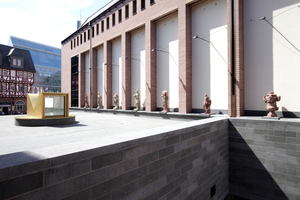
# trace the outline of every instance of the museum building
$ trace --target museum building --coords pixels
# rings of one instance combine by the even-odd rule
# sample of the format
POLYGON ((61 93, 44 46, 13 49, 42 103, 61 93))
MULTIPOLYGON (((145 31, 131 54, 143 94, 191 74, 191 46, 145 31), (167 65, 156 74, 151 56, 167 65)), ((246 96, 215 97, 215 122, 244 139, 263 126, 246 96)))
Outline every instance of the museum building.
POLYGON ((264 97, 270 90, 283 97, 277 104, 279 108, 278 112, 279 116, 290 117, 299 117, 300 107, 295 100, 300 98, 300 94, 297 89, 300 72, 300 42, 299 37, 300 27, 295 25, 300 23, 299 0, 254 0, 248 1, 236 0, 113 0, 91 16, 74 32, 62 41, 62 92, 70 93, 70 106, 75 107, 85 107, 85 93, 88 97, 92 108, 97 108, 97 92, 102 96, 104 109, 110 109, 114 106, 113 95, 118 93, 120 107, 124 110, 129 110, 135 107, 134 95, 136 90, 140 90, 140 97, 141 107, 147 111, 153 111, 162 110, 162 93, 165 89, 169 95, 169 106, 171 111, 182 113, 203 113, 203 100, 206 93, 212 101, 211 110, 215 113, 224 113, 230 116, 257 115, 266 115, 264 97))
POLYGON ((30 93, 33 85, 34 79, 35 68, 29 51, 0 44, 0 85, 1 83, 0 92, 0 114, 10 114, 14 111, 25 113, 27 112, 27 93, 30 93))

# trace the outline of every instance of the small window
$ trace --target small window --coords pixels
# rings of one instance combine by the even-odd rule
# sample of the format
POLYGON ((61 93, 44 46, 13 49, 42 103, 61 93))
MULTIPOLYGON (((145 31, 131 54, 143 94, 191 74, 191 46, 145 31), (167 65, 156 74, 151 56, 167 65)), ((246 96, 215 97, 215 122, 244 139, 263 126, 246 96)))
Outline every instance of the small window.
POLYGON ((86 32, 84 32, 84 42, 86 42, 86 32))
POLYGON ((107 17, 106 21, 107 25, 106 23, 107 27, 105 28, 109 29, 109 24, 110 26, 109 21, 109 17, 107 17))
POLYGON ((105 20, 101 21, 101 32, 104 32, 104 21, 105 20))
POLYGON ((129 18, 129 5, 126 5, 125 8, 125 17, 126 19, 129 18))
POLYGON ((77 38, 77 46, 79 46, 79 35, 77 38))
POLYGON ((13 92, 15 91, 15 84, 14 83, 10 83, 10 91, 13 92))
POLYGON ((7 77, 9 73, 8 74, 8 70, 4 69, 3 70, 3 76, 6 77, 7 77))
POLYGON ((145 1, 147 0, 141 0, 141 10, 144 10, 146 7, 146 2, 145 1))
POLYGON ((23 84, 19 84, 19 92, 23 92, 23 84))
POLYGON ((18 64, 16 65, 21 66, 21 59, 18 59, 17 62, 18 64))
POLYGON ((17 75, 19 78, 23 78, 23 72, 22 71, 18 71, 17 74, 17 75))
POLYGON ((113 13, 112 16, 112 26, 115 26, 115 13, 113 13))
POLYGON ((16 71, 15 70, 11 70, 11 76, 14 77, 16 76, 16 71))
POLYGON ((99 35, 99 22, 96 26, 96 34, 99 35))
POLYGON ((13 66, 16 66, 17 65, 16 60, 17 59, 13 58, 13 66))
POLYGON ((27 78, 27 72, 24 71, 24 78, 27 78))
POLYGON ((122 22, 122 9, 121 9, 118 11, 119 23, 122 22))
POLYGON ((29 79, 32 78, 33 73, 29 72, 28 73, 28 77, 29 79))
POLYGON ((2 83, 2 91, 6 91, 6 83, 2 83))
POLYGON ((76 38, 74 38, 74 49, 76 46, 76 38))
POLYGON ((24 93, 27 93, 28 91, 28 89, 26 88, 28 88, 26 84, 24 86, 24 93))
POLYGON ((24 111, 25 109, 25 102, 21 100, 20 100, 16 102, 15 105, 15 110, 18 111, 24 111))
POLYGON ((150 3, 151 5, 155 3, 155 0, 150 0, 150 3))
POLYGON ((88 31, 88 40, 90 40, 90 28, 88 31))
POLYGON ((82 44, 82 33, 80 36, 80 44, 82 44))
POLYGON ((0 67, 0 78, 2 75, 2 69, 0 67))
POLYGON ((137 4, 136 0, 134 0, 132 6, 133 4, 133 14, 134 16, 137 12, 137 4))
POLYGON ((92 38, 94 38, 94 25, 92 28, 92 38))

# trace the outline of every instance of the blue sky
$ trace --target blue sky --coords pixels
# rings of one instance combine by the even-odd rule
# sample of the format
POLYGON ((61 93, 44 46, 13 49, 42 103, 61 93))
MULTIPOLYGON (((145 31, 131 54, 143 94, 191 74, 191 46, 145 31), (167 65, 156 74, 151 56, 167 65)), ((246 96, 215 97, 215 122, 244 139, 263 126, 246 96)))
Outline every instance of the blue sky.
POLYGON ((106 5, 110 0, 44 0, 0 0, 0 21, 1 25, 0 38, 0 44, 7 45, 8 39, 10 35, 29 40, 61 48, 61 41, 71 34, 76 30, 77 20, 80 20, 80 10, 81 12, 81 20, 82 22, 99 9, 106 5))

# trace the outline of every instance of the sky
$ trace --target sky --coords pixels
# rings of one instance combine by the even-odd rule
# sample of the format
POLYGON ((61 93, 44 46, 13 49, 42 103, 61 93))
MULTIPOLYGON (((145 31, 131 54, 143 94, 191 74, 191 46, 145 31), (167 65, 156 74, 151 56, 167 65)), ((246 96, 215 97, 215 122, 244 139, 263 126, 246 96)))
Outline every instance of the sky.
POLYGON ((82 23, 90 16, 112 0, 37 0, 0 0, 0 44, 8 45, 9 36, 13 36, 32 41, 56 47, 61 48, 61 41, 63 40, 76 31, 77 25, 77 20, 81 20, 82 23))

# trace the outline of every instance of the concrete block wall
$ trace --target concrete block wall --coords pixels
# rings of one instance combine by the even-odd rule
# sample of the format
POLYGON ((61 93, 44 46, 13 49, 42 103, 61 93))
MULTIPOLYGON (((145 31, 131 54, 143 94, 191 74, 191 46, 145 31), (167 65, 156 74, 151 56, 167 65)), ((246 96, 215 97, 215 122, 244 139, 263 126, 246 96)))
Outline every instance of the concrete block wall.
POLYGON ((0 199, 81 199, 124 199, 128 200, 141 199, 175 199, 179 200, 184 199, 224 199, 228 194, 228 119, 223 119, 209 118, 211 119, 200 120, 184 123, 181 128, 165 129, 158 134, 153 134, 147 137, 137 139, 86 151, 49 159, 42 159, 24 152, 24 156, 30 156, 34 162, 0 169, 0 199), (215 194, 211 197, 213 192, 215 186, 215 194))
POLYGON ((266 200, 272 199, 281 200, 298 200, 300 195, 300 125, 298 120, 292 121, 253 119, 231 118, 229 122, 229 178, 230 194, 251 200, 253 199, 266 200))

